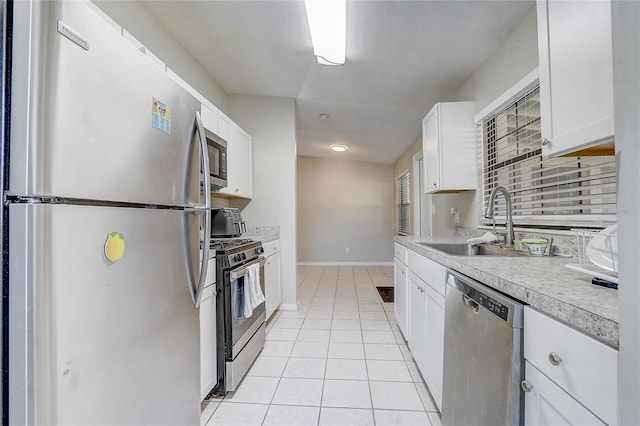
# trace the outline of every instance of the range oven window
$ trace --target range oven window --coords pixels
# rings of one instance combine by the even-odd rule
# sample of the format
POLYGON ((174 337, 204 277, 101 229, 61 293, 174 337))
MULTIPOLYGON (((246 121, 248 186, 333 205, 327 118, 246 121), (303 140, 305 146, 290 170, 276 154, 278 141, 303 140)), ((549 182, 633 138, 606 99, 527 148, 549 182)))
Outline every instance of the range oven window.
MULTIPOLYGON (((245 335, 260 317, 260 316, 265 314, 265 306, 263 302, 255 308, 251 316, 246 319, 242 314, 242 306, 244 302, 243 293, 244 293, 245 277, 241 277, 230 283, 231 297, 231 312, 232 346, 235 346, 245 335)), ((264 294, 264 279, 261 279, 261 288, 264 294)), ((261 269, 261 275, 263 272, 261 267, 261 269)))

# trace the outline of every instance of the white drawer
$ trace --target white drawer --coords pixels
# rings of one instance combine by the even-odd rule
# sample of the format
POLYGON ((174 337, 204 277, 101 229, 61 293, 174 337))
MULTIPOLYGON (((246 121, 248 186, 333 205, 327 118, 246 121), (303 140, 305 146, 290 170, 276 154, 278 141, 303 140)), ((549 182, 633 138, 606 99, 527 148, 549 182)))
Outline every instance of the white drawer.
POLYGON ((617 424, 617 387, 618 351, 574 329, 528 307, 525 307, 524 320, 524 357, 532 364, 568 393, 608 424, 617 424))
POLYGON ((264 255, 266 257, 272 255, 278 252, 280 252, 280 241, 281 240, 278 239, 267 242, 263 242, 264 255))
POLYGON ((525 413, 524 426, 567 425, 587 425, 592 426, 603 425, 604 423, 541 372, 529 362, 525 362, 525 374, 526 380, 531 387, 530 391, 524 393, 525 413))
POLYGON ((216 288, 215 286, 208 286, 204 288, 202 293, 201 300, 205 300, 214 296, 216 288))
POLYGON ((413 251, 409 251, 408 256, 408 268, 443 296, 445 296, 446 286, 446 268, 443 266, 413 251))
POLYGON ((216 261, 215 256, 214 258, 210 258, 208 262, 207 271, 205 282, 205 287, 211 286, 211 285, 215 284, 216 280, 216 261))
POLYGON ((408 249, 404 246, 398 243, 394 243, 394 254, 395 258, 399 259, 402 263, 406 265, 408 260, 407 261, 408 253, 408 249))

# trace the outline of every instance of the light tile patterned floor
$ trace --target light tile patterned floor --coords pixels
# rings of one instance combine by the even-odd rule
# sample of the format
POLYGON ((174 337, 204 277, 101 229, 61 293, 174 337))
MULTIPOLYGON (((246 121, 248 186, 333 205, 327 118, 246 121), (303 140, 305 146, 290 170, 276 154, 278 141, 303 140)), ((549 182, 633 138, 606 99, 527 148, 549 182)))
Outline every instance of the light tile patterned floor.
POLYGON ((267 343, 235 394, 203 403, 202 426, 254 425, 440 425, 440 417, 428 391, 394 319, 393 304, 382 302, 374 286, 393 286, 393 267, 367 266, 353 267, 321 266, 299 266, 298 271, 298 311, 278 311, 267 327, 267 343))

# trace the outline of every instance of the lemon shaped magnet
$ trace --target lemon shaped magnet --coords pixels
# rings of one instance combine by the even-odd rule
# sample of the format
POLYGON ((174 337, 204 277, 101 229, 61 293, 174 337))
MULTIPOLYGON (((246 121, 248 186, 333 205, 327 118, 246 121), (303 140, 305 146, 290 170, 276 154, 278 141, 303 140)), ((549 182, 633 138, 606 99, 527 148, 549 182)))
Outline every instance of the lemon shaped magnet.
POLYGON ((105 243, 104 250, 105 257, 111 262, 114 263, 121 259, 124 253, 125 247, 125 242, 124 237, 121 233, 117 232, 110 232, 105 243))

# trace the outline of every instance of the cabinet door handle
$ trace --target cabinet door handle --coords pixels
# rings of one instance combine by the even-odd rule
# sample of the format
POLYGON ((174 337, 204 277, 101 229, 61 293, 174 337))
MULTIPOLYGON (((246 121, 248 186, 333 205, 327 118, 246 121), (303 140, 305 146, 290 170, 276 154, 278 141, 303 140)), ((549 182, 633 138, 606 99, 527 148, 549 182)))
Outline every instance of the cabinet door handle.
POLYGON ((560 356, 556 353, 555 352, 551 352, 548 356, 548 359, 551 364, 555 366, 559 366, 562 360, 560 356))
POLYGON ((437 187, 437 185, 434 181, 433 186, 433 187, 437 187))
POLYGON ((548 145, 552 142, 546 138, 543 138, 541 141, 541 145, 544 146, 548 145))
POLYGON ((533 386, 526 380, 522 380, 521 385, 521 389, 525 392, 530 392, 533 390, 534 386, 533 386))

